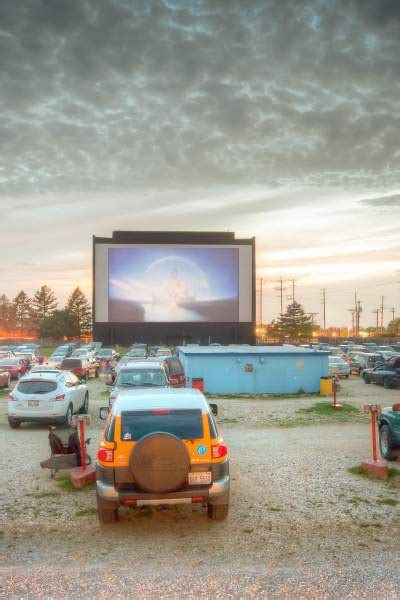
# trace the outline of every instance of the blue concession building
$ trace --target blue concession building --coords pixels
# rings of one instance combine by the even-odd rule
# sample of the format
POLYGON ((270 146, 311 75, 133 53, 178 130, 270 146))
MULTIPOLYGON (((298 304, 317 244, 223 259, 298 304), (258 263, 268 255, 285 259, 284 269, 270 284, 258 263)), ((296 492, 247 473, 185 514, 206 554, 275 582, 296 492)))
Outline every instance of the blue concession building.
POLYGON ((291 394, 302 392, 308 393, 319 392, 320 388, 320 378, 328 376, 328 352, 318 351, 311 349, 289 345, 277 346, 256 346, 242 345, 220 346, 206 346, 188 345, 177 348, 177 353, 184 367, 187 378, 187 385, 191 387, 194 379, 202 379, 204 384, 204 391, 213 394, 266 394, 270 393, 291 394))

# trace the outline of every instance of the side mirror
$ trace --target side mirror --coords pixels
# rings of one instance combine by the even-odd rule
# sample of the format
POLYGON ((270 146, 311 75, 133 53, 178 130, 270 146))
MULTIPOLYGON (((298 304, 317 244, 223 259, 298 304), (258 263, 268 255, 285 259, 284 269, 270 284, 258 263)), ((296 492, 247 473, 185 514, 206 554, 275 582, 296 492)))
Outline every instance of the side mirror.
POLYGON ((99 411, 99 416, 101 420, 106 420, 108 416, 110 409, 110 407, 101 407, 99 411))
POLYGON ((213 403, 210 403, 210 407, 213 415, 217 416, 218 414, 218 408, 217 404, 213 403))

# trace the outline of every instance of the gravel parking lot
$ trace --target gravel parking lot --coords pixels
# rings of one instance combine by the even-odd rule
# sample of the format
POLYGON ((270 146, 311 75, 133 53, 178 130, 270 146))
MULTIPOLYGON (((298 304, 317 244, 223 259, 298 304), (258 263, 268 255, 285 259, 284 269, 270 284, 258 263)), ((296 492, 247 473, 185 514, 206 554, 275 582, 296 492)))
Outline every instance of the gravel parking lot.
MULTIPOLYGON (((142 597, 178 597, 193 592, 193 597, 265 596, 272 597, 399 597, 400 584, 396 571, 400 518, 399 490, 400 480, 397 463, 388 482, 370 480, 347 471, 370 454, 368 419, 358 411, 337 417, 306 410, 323 400, 318 396, 218 399, 220 426, 231 449, 232 498, 229 518, 221 523, 210 521, 202 507, 122 509, 119 523, 105 528, 98 525, 94 490, 69 491, 62 473, 54 482, 38 463, 49 456, 46 426, 27 424, 16 430, 8 429, 5 396, 1 395, 0 448, 5 465, 0 472, 1 556, 1 597, 85 597, 113 595, 126 598, 140 593, 142 597), (77 573, 85 574, 78 583, 77 573)), ((389 405, 399 398, 399 391, 364 384, 355 377, 341 383, 340 400, 359 409, 366 401, 389 405)), ((92 437, 90 453, 95 456, 102 425, 97 416, 99 407, 107 403, 104 384, 96 380, 89 383, 92 424, 88 434, 92 437)))

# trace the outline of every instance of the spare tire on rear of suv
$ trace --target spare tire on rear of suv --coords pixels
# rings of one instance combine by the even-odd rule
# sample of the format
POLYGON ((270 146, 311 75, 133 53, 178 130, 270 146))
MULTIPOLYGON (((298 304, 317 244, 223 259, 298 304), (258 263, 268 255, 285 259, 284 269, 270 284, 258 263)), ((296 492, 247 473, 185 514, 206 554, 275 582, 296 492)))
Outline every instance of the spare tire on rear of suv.
POLYGON ((133 476, 136 483, 143 491, 153 493, 166 493, 174 491, 180 488, 185 484, 190 467, 190 459, 188 451, 183 441, 174 435, 164 432, 155 432, 142 437, 136 444, 131 452, 129 464, 133 476))

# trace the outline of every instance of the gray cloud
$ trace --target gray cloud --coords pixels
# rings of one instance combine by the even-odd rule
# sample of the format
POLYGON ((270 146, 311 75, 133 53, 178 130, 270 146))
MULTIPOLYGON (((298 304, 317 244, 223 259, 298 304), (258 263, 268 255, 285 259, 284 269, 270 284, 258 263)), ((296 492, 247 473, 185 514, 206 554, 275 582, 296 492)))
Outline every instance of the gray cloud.
POLYGON ((349 2, 345 11, 342 0, 335 2, 229 1, 224 2, 176 0, 131 2, 120 0, 28 0, 22 3, 4 0, 0 8, 0 107, 2 118, 0 137, 0 192, 11 194, 52 192, 123 191, 138 185, 219 185, 243 183, 278 183, 294 177, 297 182, 356 185, 363 181, 372 187, 378 175, 382 186, 400 181, 399 151, 397 146, 400 57, 398 2, 349 2))
POLYGON ((384 196, 380 197, 367 199, 364 199, 360 202, 364 205, 372 207, 382 208, 387 207, 391 207, 400 208, 400 193, 395 195, 384 196))

